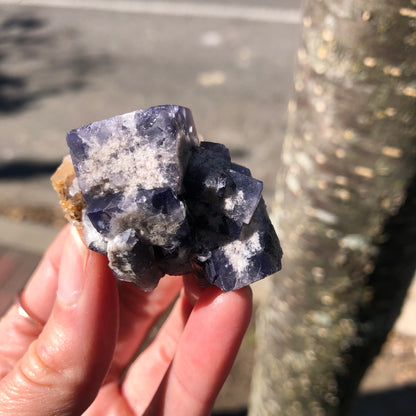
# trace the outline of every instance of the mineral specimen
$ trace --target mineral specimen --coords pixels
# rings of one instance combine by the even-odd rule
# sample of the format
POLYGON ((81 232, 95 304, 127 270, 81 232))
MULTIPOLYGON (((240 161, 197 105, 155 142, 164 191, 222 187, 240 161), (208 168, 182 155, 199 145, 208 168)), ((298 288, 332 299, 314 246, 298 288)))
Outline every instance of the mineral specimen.
POLYGON ((277 236, 270 221, 261 195, 262 182, 252 178, 248 169, 231 162, 229 151, 224 145, 210 142, 199 142, 190 110, 181 106, 163 105, 118 116, 78 128, 68 133, 67 140, 76 177, 71 169, 71 161, 68 157, 53 179, 67 218, 79 226, 81 217, 84 238, 89 248, 108 256, 110 266, 118 279, 132 282, 144 290, 154 290, 163 274, 177 275, 193 272, 226 291, 240 288, 280 270, 282 253, 277 236))
POLYGON ((74 169, 70 156, 66 155, 57 170, 51 178, 55 191, 57 192, 60 199, 60 205, 68 221, 79 227, 81 226, 82 215, 82 211, 85 206, 85 202, 78 185, 74 169))

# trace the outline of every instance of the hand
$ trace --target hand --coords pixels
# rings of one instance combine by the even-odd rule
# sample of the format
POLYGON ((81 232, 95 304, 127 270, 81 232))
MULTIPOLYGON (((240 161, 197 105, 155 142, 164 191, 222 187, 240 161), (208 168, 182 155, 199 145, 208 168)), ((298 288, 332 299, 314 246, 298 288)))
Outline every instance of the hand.
POLYGON ((108 267, 106 258, 87 249, 74 229, 66 226, 49 248, 22 294, 21 301, 26 311, 40 323, 20 315, 18 305, 13 305, 0 322, 0 415, 35 415, 39 416, 96 415, 196 416, 209 414, 215 399, 230 369, 251 316, 251 292, 248 287, 234 292, 223 293, 216 287, 200 288, 192 275, 181 277, 165 277, 154 292, 145 293, 126 283, 118 284, 108 267), (151 329, 176 297, 177 301, 154 341, 137 357, 137 352, 151 329))

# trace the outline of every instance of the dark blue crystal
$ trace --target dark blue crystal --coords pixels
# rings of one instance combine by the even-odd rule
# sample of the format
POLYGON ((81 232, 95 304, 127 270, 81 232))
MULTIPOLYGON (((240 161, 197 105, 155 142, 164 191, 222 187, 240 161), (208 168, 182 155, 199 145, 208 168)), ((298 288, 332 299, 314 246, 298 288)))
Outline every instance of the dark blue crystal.
POLYGON ((180 208, 180 202, 177 196, 171 189, 167 188, 168 189, 163 189, 158 192, 155 192, 152 197, 152 204, 155 210, 162 212, 164 214, 169 214, 176 210, 180 208))
POLYGON ((226 176, 226 171, 230 164, 230 162, 222 151, 219 153, 203 146, 204 142, 202 142, 200 147, 197 147, 192 150, 192 153, 184 179, 184 184, 187 195, 208 202, 212 202, 213 198, 222 196, 227 185, 228 174, 226 176))
POLYGON ((87 157, 88 148, 88 144, 84 141, 82 139, 77 132, 77 130, 71 130, 67 135, 67 144, 71 150, 71 154, 72 160, 75 170, 79 174, 77 170, 79 163, 87 157))
POLYGON ((161 105, 137 112, 135 117, 136 121, 138 134, 141 136, 152 139, 158 136, 159 140, 158 145, 162 144, 164 138, 175 136, 180 132, 185 135, 189 135, 193 141, 197 141, 197 134, 193 119, 192 114, 188 108, 171 105, 161 105), (160 135, 162 131, 165 135, 160 135))
POLYGON ((216 154, 216 158, 218 162, 219 158, 227 163, 227 165, 231 164, 231 160, 230 153, 227 147, 222 144, 213 142, 203 141, 200 143, 200 147, 216 154))
POLYGON ((108 235, 111 230, 111 219, 121 212, 119 206, 122 196, 119 192, 118 194, 108 194, 100 196, 86 200, 87 204, 86 214, 97 231, 104 235, 108 235))
POLYGON ((67 139, 79 184, 87 206, 83 216, 84 237, 90 248, 108 256, 110 266, 119 279, 133 282, 142 290, 152 290, 164 274, 184 274, 192 271, 226 291, 240 288, 279 270, 282 253, 277 236, 269 219, 261 194, 263 187, 262 182, 252 178, 249 169, 231 162, 229 150, 222 144, 210 142, 199 143, 191 112, 187 108, 171 105, 162 105, 93 123, 67 133, 67 139))
POLYGON ((231 163, 230 168, 231 169, 235 171, 245 175, 247 176, 251 176, 251 172, 248 168, 235 163, 231 163))
POLYGON ((224 197, 226 202, 224 209, 226 216, 232 219, 237 223, 242 225, 243 223, 248 224, 250 221, 259 203, 264 184, 262 182, 251 177, 233 170, 229 168, 228 173, 231 179, 232 186, 226 189, 224 197))
POLYGON ((201 262, 200 267, 204 270, 205 276, 209 282, 216 285, 225 291, 234 290, 245 286, 277 272, 281 269, 281 262, 282 252, 278 238, 270 221, 267 215, 266 207, 263 200, 261 200, 250 224, 243 226, 243 230, 238 239, 226 243, 211 251, 211 255, 205 262, 201 262), (238 247, 233 251, 233 245, 238 247))

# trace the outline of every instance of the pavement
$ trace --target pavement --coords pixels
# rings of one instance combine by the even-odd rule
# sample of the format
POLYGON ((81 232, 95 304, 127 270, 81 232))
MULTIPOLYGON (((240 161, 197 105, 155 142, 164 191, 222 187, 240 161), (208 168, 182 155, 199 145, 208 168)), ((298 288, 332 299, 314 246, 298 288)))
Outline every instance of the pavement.
MULTIPOLYGON (((192 109, 198 131, 203 138, 222 142, 230 148, 233 160, 250 167, 255 177, 263 180, 266 203, 271 204, 286 120, 286 107, 291 93, 295 56, 299 42, 300 24, 300 0, 224 0, 216 2, 167 0, 147 2, 136 0, 115 1, 107 0, 0 0, 0 312, 4 311, 25 282, 46 248, 63 224, 56 196, 50 185, 49 177, 67 152, 65 137, 67 131, 87 123, 152 105, 172 103, 184 105, 192 109)), ((394 332, 406 338, 416 337, 416 285, 413 285, 394 332)), ((257 300, 262 299, 262 283, 254 285, 257 300)))
MULTIPOLYGON (((192 108, 198 132, 203 138, 222 142, 230 148, 233 160, 250 167, 254 176, 264 182, 264 194, 267 204, 272 199, 281 145, 285 130, 286 108, 291 91, 294 58, 299 38, 300 1, 278 1, 264 0, 256 2, 227 0, 219 3, 167 1, 163 2, 121 1, 32 0, 19 2, 0 0, 0 214, 7 218, 0 225, 6 243, 13 248, 17 242, 10 242, 14 231, 7 231, 8 218, 49 225, 62 219, 49 178, 68 150, 65 141, 66 131, 89 122, 157 104, 176 103, 192 108)), ((50 239, 46 231, 33 240, 26 238, 24 249, 31 248, 31 240, 42 251, 50 239)))

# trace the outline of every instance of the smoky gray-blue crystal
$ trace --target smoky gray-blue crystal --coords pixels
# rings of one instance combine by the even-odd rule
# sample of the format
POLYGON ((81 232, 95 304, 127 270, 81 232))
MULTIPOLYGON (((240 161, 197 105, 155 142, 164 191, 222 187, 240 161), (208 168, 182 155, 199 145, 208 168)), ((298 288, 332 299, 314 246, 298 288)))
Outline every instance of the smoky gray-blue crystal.
POLYGON ((282 253, 277 236, 268 216, 262 196, 262 182, 252 178, 249 169, 232 163, 228 149, 220 143, 199 142, 191 111, 183 106, 161 105, 92 123, 68 132, 67 140, 79 187, 86 203, 83 213, 83 236, 90 249, 107 255, 111 269, 120 280, 132 282, 145 291, 155 289, 160 278, 166 274, 177 275, 193 272, 226 291, 238 289, 280 270, 282 253))

